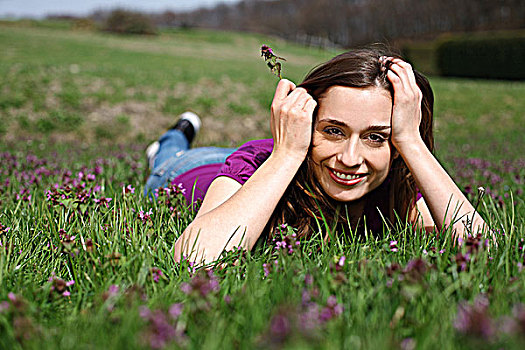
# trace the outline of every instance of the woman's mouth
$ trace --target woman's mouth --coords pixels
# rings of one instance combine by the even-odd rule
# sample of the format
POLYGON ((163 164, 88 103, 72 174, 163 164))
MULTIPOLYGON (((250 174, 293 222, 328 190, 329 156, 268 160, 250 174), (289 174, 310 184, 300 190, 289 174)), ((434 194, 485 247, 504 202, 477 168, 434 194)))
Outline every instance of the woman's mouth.
POLYGON ((352 174, 340 172, 337 171, 329 168, 329 172, 331 177, 336 183, 347 186, 352 186, 362 182, 366 177, 367 174, 363 173, 356 173, 352 174))

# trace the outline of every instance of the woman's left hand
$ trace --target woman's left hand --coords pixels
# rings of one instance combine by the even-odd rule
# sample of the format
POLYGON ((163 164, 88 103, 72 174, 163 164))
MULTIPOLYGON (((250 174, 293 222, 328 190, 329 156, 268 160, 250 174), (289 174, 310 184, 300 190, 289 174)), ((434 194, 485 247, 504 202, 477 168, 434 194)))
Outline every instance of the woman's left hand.
POLYGON ((394 95, 393 107, 391 124, 392 128, 391 140, 396 149, 401 152, 401 148, 405 145, 421 139, 419 128, 421 120, 421 109, 422 93, 417 84, 411 65, 398 58, 386 57, 381 57, 380 60, 387 68, 387 76, 393 85, 394 95))

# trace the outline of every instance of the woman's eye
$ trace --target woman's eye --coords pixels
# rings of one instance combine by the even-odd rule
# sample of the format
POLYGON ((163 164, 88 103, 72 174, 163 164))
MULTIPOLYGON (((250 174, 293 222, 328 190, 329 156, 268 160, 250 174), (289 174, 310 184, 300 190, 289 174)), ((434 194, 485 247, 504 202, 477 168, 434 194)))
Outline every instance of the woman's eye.
POLYGON ((372 141, 375 142, 382 142, 386 141, 386 138, 381 135, 377 134, 371 134, 367 137, 372 141))
POLYGON ((323 128, 323 133, 324 132, 329 135, 340 136, 344 135, 342 131, 338 128, 334 127, 328 127, 324 129, 323 128))

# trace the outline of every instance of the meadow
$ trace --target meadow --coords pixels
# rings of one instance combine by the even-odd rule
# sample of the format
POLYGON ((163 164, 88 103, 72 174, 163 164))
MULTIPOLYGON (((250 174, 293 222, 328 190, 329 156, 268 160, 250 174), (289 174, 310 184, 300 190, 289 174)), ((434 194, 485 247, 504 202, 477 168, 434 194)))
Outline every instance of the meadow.
POLYGON ((259 54, 260 44, 268 44, 285 59, 283 76, 298 83, 310 68, 337 54, 258 35, 194 30, 171 30, 154 37, 127 37, 77 30, 62 25, 0 22, 0 328, 0 349, 196 348, 215 349, 243 348, 456 349, 522 349, 525 343, 525 207, 523 191, 525 180, 524 137, 525 83, 429 77, 436 96, 435 115, 436 155, 494 230, 497 243, 471 236, 461 247, 451 245, 450 232, 423 233, 402 222, 380 234, 358 237, 349 232, 332 237, 328 244, 319 237, 309 241, 297 241, 291 227, 282 227, 282 236, 274 242, 260 243, 252 253, 240 250, 225 252, 219 261, 203 270, 186 261, 174 262, 173 243, 196 213, 183 205, 181 196, 173 185, 154 202, 142 196, 147 170, 144 148, 174 122, 179 113, 189 109, 201 115, 204 126, 194 145, 236 146, 250 139, 269 137, 269 107, 277 79, 269 72, 259 54), (486 193, 480 200, 477 188, 482 186, 486 193))

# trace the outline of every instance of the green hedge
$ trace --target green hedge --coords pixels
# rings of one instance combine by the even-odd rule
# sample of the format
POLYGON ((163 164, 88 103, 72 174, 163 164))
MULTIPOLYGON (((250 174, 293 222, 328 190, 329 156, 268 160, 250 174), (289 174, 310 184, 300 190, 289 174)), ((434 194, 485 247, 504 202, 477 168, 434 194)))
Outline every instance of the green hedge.
POLYGON ((525 32, 514 32, 516 33, 496 34, 477 34, 469 36, 465 35, 452 37, 442 40, 438 45, 436 53, 437 57, 437 66, 442 76, 448 76, 482 78, 496 79, 525 80, 525 32))
POLYGON ((157 30, 151 19, 144 14, 125 10, 118 9, 112 11, 106 21, 104 28, 107 31, 122 34, 156 34, 157 30))

